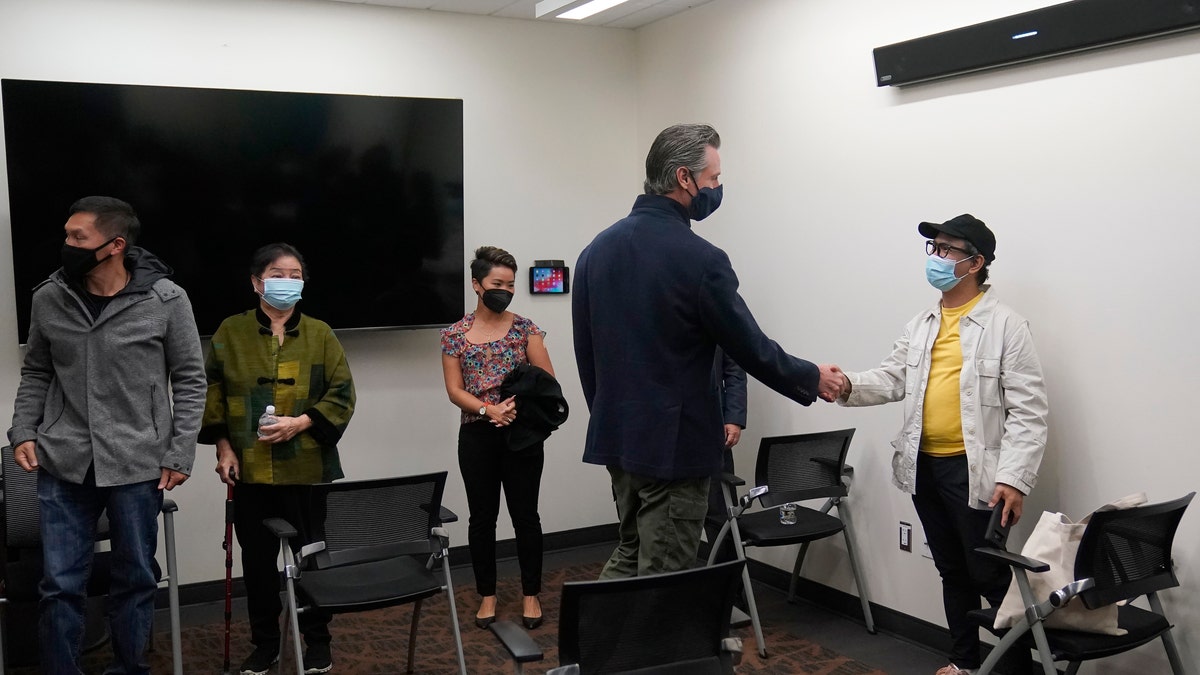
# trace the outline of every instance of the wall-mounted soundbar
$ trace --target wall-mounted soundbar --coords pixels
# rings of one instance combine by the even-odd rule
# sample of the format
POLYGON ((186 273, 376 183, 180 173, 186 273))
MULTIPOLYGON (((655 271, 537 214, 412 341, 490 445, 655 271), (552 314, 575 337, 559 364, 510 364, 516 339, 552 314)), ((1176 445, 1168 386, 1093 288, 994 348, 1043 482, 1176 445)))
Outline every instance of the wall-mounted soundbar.
POLYGON ((1068 2, 873 49, 878 86, 911 84, 1060 55, 1200 28, 1200 0, 1075 0, 1068 2))

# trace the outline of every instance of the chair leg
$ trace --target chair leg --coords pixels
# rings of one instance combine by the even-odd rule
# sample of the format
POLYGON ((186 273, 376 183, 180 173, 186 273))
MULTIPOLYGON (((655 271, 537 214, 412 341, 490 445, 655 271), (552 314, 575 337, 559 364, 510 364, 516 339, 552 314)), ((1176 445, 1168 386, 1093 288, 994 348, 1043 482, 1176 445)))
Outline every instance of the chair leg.
POLYGON ((843 533, 852 570, 858 592, 867 630, 871 634, 877 634, 870 605, 869 596, 854 540, 852 520, 848 509, 844 508, 839 499, 838 505, 838 514, 844 524, 843 533))
POLYGON ((414 604, 412 617, 410 627, 410 633, 408 651, 407 669, 406 672, 411 675, 414 671, 415 648, 417 631, 422 607, 423 600, 417 600, 414 604))
POLYGON ((163 514, 164 522, 164 538, 166 545, 166 556, 168 580, 168 592, 172 648, 173 668, 174 675, 183 675, 183 664, 181 640, 181 632, 177 561, 173 513, 168 511, 163 514))
POLYGON ((1069 663, 1067 668, 1064 675, 1076 675, 1082 663, 1081 661, 1077 661, 1069 663))
POLYGON ((281 661, 280 672, 282 673, 282 664, 290 632, 294 645, 294 652, 297 675, 304 675, 303 660, 301 645, 301 638, 298 623, 298 612, 294 579, 299 574, 294 555, 287 541, 283 539, 281 547, 284 555, 286 588, 288 604, 286 610, 284 630, 281 635, 280 657, 281 661))
MULTIPOLYGON (((1174 675, 1191 675, 1184 666, 1170 628, 1161 637, 1174 675)), ((1161 616, 1165 616, 1162 604, 1156 592, 1152 592, 1147 595, 1150 606, 1153 611, 1161 616)))
MULTIPOLYGON (((748 566, 744 566, 742 571, 743 587, 760 656, 765 659, 768 655, 757 607, 756 599, 753 592, 748 566)), ((740 536, 740 530, 736 519, 732 519, 725 525, 732 528, 732 538, 738 560, 746 561, 745 549, 740 536)), ((723 527, 722 532, 727 528, 723 527)), ((722 537, 718 536, 718 541, 722 537)))
MULTIPOLYGON (((1057 675, 1052 654, 1049 646, 1044 626, 1040 621, 1030 626, 1037 647, 1039 659, 1042 665, 1045 675, 1057 675)), ((1032 604, 1034 597, 1027 575, 1023 569, 1014 568, 1014 573, 1013 577, 1017 582, 1022 597, 1028 605, 1032 604)))
POLYGON ((809 547, 809 542, 805 542, 801 544, 794 563, 787 594, 787 601, 789 604, 794 602, 795 598, 795 591, 800 575, 801 570, 809 547))
POLYGON ((441 557, 442 561, 443 572, 450 611, 450 617, 454 632, 456 651, 460 669, 460 675, 467 675, 463 648, 459 623, 457 616, 455 600, 450 568, 448 558, 448 550, 443 548, 441 557))

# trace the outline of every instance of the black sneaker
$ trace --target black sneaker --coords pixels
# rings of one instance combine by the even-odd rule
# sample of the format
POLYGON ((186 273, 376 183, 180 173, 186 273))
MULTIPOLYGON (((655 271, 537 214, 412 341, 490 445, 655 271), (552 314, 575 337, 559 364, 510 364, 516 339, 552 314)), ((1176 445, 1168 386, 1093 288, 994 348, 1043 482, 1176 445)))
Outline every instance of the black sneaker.
POLYGON ((306 650, 303 658, 304 668, 305 675, 316 675, 329 672, 332 668, 332 662, 330 645, 327 643, 322 644, 309 644, 306 650))
POLYGON ((240 675, 266 675, 274 664, 278 662, 279 658, 278 648, 275 646, 268 646, 258 645, 254 650, 243 662, 240 669, 240 675))

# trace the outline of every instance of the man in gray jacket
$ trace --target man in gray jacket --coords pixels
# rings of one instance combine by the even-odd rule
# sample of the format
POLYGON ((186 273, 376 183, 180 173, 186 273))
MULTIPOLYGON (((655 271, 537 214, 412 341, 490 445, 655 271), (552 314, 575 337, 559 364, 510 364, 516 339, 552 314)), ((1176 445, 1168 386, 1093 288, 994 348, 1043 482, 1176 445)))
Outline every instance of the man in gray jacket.
POLYGON ((141 226, 130 204, 108 197, 87 197, 73 204, 66 225, 61 267, 34 291, 28 345, 9 435, 17 464, 27 471, 37 471, 44 562, 38 630, 42 673, 78 674, 86 594, 98 516, 107 510, 112 539, 112 578, 109 596, 110 626, 115 662, 106 673, 149 673, 143 661, 153 615, 156 581, 153 566, 163 491, 185 482, 191 470, 207 387, 198 333, 189 300, 183 290, 167 278, 172 271, 149 252, 133 246, 141 226))

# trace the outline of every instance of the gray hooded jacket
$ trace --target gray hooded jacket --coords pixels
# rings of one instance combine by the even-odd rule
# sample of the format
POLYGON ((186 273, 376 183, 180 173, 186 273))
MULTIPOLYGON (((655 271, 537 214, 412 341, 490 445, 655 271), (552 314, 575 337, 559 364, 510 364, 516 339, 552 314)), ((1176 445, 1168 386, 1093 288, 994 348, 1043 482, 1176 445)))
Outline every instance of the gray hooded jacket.
POLYGON ((190 302, 181 288, 167 278, 172 270, 146 250, 132 246, 124 261, 132 276, 127 287, 111 299, 93 322, 78 288, 69 285, 60 269, 34 291, 27 350, 8 437, 13 446, 33 439, 40 465, 53 475, 68 482, 81 484, 93 463, 97 487, 131 484, 159 478, 164 467, 190 475, 207 389, 199 337, 190 302))

